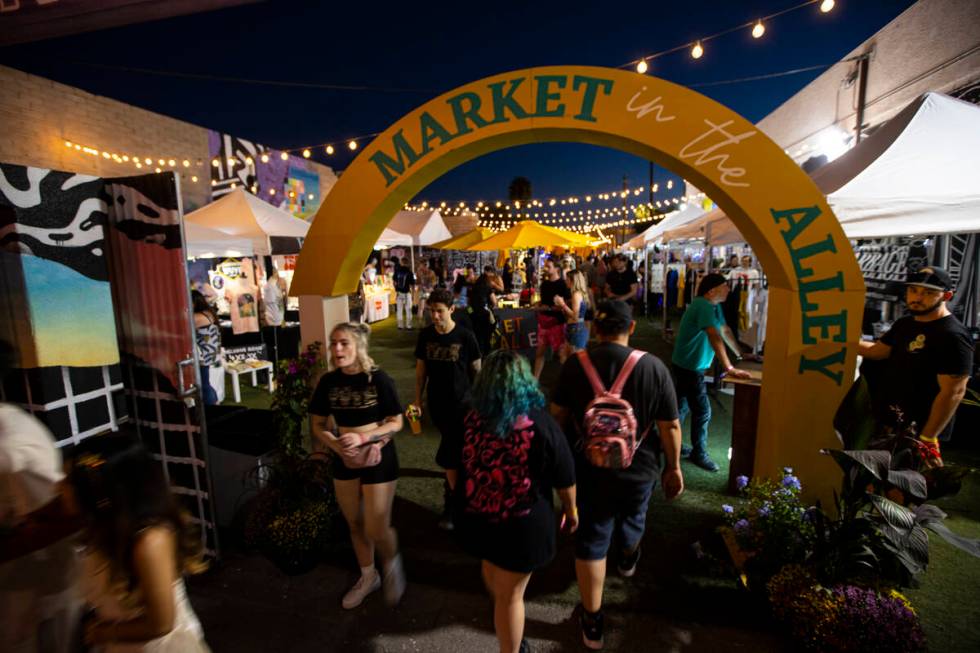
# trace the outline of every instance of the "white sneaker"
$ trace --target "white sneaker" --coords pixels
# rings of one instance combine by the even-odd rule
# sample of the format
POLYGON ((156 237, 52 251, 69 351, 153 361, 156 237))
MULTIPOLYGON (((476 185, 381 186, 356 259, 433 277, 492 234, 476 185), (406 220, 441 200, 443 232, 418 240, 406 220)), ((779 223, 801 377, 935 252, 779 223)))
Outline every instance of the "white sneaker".
POLYGON ((406 588, 406 580, 400 554, 394 558, 388 571, 384 578, 384 597, 389 606, 395 606, 399 603, 406 588))
POLYGON ((371 576, 364 576, 363 573, 355 584, 344 596, 342 600, 342 607, 345 609, 352 609, 358 607, 370 593, 374 592, 381 588, 381 578, 376 570, 371 576))

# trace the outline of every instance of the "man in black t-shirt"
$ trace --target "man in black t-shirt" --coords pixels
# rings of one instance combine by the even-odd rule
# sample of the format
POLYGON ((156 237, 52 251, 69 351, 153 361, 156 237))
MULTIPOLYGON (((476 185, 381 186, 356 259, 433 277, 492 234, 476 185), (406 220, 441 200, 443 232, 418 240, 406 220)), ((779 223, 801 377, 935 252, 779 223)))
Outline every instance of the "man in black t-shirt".
POLYGON ((565 340, 564 331, 565 317, 563 311, 556 306, 555 299, 559 295, 567 303, 571 303, 571 292, 554 260, 547 258, 542 265, 543 280, 540 285, 540 301, 535 307, 538 311, 537 344, 533 369, 535 377, 539 378, 545 362, 545 355, 549 348, 555 353, 559 352, 565 340))
POLYGON ((415 276, 410 266, 408 259, 403 257, 396 266, 393 277, 393 281, 396 294, 396 312, 398 329, 406 329, 411 330, 413 326, 412 310, 413 302, 413 293, 416 283, 415 276))
POLYGON ((625 255, 619 254, 612 260, 612 269, 606 274, 605 291, 605 296, 610 299, 620 300, 632 305, 636 296, 638 284, 638 279, 636 274, 633 270, 627 269, 627 260, 625 255))
MULTIPOLYGON (((603 618, 601 608, 608 550, 614 534, 618 533, 623 548, 619 563, 620 574, 631 578, 637 565, 650 497, 659 476, 668 500, 676 497, 683 492, 683 478, 680 466, 681 427, 678 420, 677 403, 670 374, 665 365, 652 354, 646 354, 637 362, 620 395, 632 406, 637 422, 637 437, 646 434, 635 453, 631 466, 621 471, 596 467, 585 459, 578 441, 582 437, 584 410, 596 396, 577 356, 570 357, 564 364, 552 398, 551 411, 563 425, 576 457, 577 496, 580 518, 576 539, 576 571, 583 608, 580 623, 585 644, 594 649, 602 646, 603 618), (662 471, 659 459, 661 452, 666 460, 662 471)), ((588 351, 589 358, 605 388, 610 388, 631 352, 628 341, 635 328, 631 310, 625 302, 614 300, 598 305, 594 323, 600 343, 588 351)))
POLYGON ((922 444, 925 462, 933 466, 942 464, 938 442, 949 440, 955 412, 964 395, 973 368, 974 344, 968 331, 947 308, 946 303, 953 295, 951 278, 943 268, 929 266, 909 276, 906 288, 906 304, 911 315, 898 319, 878 342, 859 342, 859 354, 873 360, 887 360, 887 369, 882 376, 883 386, 873 390, 877 416, 887 424, 899 426, 899 412, 902 426, 913 424, 922 444))
POLYGON ((436 462, 445 470, 446 478, 444 498, 445 504, 440 527, 450 531, 453 526, 449 507, 451 492, 455 485, 462 425, 461 404, 469 398, 472 379, 480 371, 481 357, 478 343, 472 331, 459 327, 453 319, 453 300, 449 290, 434 289, 427 302, 432 321, 431 325, 421 330, 415 350, 416 366, 415 406, 421 410, 423 392, 427 393, 429 413, 441 436, 436 462))

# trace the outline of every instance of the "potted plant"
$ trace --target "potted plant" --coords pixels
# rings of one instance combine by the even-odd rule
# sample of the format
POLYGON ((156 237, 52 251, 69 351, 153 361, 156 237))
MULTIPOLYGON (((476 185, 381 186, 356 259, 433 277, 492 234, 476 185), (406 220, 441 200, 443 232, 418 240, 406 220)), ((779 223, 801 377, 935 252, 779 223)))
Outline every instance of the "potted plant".
POLYGON ((307 411, 314 385, 323 367, 320 343, 312 343, 298 359, 280 361, 272 407, 274 411, 278 448, 273 462, 266 470, 267 477, 264 486, 253 502, 245 526, 246 543, 257 548, 287 574, 296 574, 310 570, 318 561, 329 543, 338 510, 333 491, 328 460, 320 454, 310 454, 306 451, 304 426, 307 422, 307 411))

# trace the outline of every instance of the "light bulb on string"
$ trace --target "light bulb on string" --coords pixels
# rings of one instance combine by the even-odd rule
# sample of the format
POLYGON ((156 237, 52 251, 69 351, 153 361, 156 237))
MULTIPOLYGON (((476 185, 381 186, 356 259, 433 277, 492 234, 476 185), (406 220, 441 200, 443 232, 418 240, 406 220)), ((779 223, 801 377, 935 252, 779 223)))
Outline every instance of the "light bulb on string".
POLYGON ((352 151, 356 150, 358 146, 357 142, 355 140, 351 140, 348 144, 348 148, 352 151))
POLYGON ((269 156, 266 154, 262 154, 260 160, 261 158, 261 162, 266 163, 270 162, 269 161, 269 156))
POLYGON ((820 6, 820 11, 823 13, 827 13, 831 11, 835 6, 835 0, 823 0, 820 6))
POLYGON ((692 47, 691 54, 692 58, 697 59, 701 58, 703 56, 704 50, 700 41, 697 41, 693 48, 692 47))
POLYGON ((307 148, 302 151, 302 156, 307 159, 311 157, 311 151, 307 148))
POLYGON ((757 39, 763 36, 765 32, 765 27, 760 19, 753 27, 751 33, 753 37, 757 39))
POLYGON ((327 145, 325 149, 326 154, 328 155, 332 155, 335 151, 333 146, 331 145, 327 145))
POLYGON ((281 160, 285 161, 288 160, 288 153, 284 152, 282 152, 280 156, 281 160))
POLYGON ((636 71, 641 74, 645 74, 648 70, 648 65, 646 59, 641 59, 638 63, 636 67, 636 71))

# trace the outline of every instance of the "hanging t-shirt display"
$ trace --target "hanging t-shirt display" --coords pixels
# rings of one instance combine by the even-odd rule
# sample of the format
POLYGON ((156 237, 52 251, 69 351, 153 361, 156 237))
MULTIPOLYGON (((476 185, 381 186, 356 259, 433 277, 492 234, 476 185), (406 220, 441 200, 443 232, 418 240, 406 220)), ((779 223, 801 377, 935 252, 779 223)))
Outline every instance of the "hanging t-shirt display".
MULTIPOLYGON (((228 279, 225 283, 225 297, 229 305, 229 311, 232 324, 232 330, 235 335, 259 331, 258 308, 259 289, 255 281, 254 268, 251 259, 242 259, 239 263, 238 276, 228 279)), ((223 264, 218 268, 224 272, 228 268, 223 264)))

